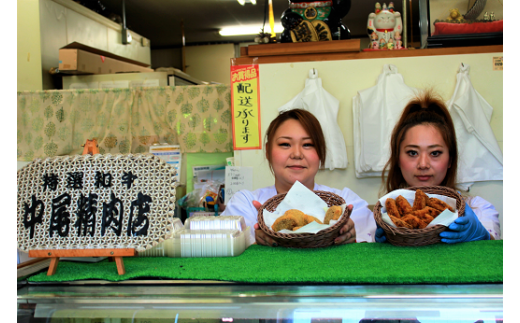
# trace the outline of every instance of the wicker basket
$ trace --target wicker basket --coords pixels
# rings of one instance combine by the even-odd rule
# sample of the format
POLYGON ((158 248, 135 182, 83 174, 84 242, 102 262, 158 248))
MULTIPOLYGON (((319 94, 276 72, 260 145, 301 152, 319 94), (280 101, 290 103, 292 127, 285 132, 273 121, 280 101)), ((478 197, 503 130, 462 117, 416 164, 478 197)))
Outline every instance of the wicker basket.
MULTIPOLYGON (((397 246, 423 246, 437 243, 441 241, 439 234, 447 229, 442 225, 436 225, 423 229, 411 229, 400 227, 392 227, 383 221, 381 212, 382 206, 378 200, 373 210, 374 217, 377 224, 384 230, 388 242, 397 246)), ((456 199, 456 205, 459 217, 464 216, 465 206, 465 202, 462 196, 457 192, 451 188, 438 186, 431 186, 429 187, 410 187, 405 189, 414 190, 420 189, 425 193, 442 195, 456 199)))
MULTIPOLYGON (((334 239, 338 237, 340 229, 345 225, 350 217, 351 212, 346 207, 342 218, 335 224, 317 233, 307 233, 289 234, 276 232, 266 225, 263 218, 263 210, 266 209, 271 212, 275 211, 277 207, 285 197, 286 193, 279 194, 267 200, 258 211, 258 223, 261 230, 278 243, 279 246, 298 248, 314 248, 330 246, 334 244, 334 239)), ((327 191, 314 191, 322 200, 326 202, 329 207, 333 205, 341 205, 346 203, 344 199, 338 195, 327 191)))

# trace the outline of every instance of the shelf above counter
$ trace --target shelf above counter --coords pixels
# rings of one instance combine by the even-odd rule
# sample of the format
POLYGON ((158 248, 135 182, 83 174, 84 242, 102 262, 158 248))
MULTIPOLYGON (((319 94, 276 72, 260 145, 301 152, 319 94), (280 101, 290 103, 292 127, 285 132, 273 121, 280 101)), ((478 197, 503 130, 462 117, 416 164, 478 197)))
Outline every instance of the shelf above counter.
POLYGON ((352 44, 339 46, 332 50, 327 52, 323 51, 318 44, 311 44, 310 48, 297 54, 290 47, 277 49, 275 46, 280 45, 293 45, 291 44, 267 44, 263 45, 251 45, 241 48, 241 56, 237 58, 232 59, 236 65, 252 64, 254 61, 258 64, 287 63, 317 61, 349 60, 360 59, 392 58, 399 57, 413 57, 445 55, 473 54, 503 52, 503 45, 475 46, 459 47, 421 49, 391 50, 369 51, 361 51, 359 48, 354 51, 352 49, 352 44), (269 51, 255 46, 269 46, 273 48, 272 55, 268 55, 269 51), (337 48, 343 48, 343 50, 337 48))

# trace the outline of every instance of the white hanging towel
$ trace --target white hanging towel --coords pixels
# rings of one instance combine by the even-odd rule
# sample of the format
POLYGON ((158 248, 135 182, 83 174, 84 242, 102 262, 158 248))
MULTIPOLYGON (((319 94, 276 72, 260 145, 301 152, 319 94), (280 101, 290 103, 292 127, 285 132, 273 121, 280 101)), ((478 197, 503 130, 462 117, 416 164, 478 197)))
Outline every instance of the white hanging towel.
POLYGON ((379 76, 376 85, 367 89, 360 91, 353 99, 353 118, 355 165, 356 178, 372 177, 381 176, 383 168, 390 156, 390 140, 392 131, 406 105, 417 93, 417 89, 407 86, 404 82, 402 75, 398 73, 397 67, 387 63, 383 67, 383 71, 379 76))
POLYGON ((503 155, 490 126, 490 121, 493 109, 486 101, 473 87, 470 80, 469 73, 470 65, 461 64, 457 77, 457 82, 455 90, 451 100, 446 103, 453 120, 456 132, 459 155, 459 161, 457 179, 457 183, 470 183, 465 186, 469 186, 476 181, 503 180, 503 155))
POLYGON ((336 168, 347 168, 348 163, 346 147, 342 131, 337 123, 337 118, 339 107, 339 101, 335 98, 322 87, 322 80, 318 77, 318 73, 316 69, 310 69, 309 76, 305 82, 305 89, 287 103, 278 109, 280 112, 297 108, 311 112, 319 121, 323 131, 327 147, 327 155, 324 167, 332 170, 336 168))

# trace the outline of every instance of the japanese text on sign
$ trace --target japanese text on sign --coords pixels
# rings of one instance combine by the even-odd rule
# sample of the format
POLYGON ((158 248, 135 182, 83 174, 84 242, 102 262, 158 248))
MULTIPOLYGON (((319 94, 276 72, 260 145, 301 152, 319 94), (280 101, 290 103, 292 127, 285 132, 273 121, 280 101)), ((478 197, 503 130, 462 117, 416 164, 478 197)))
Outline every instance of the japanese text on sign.
MULTIPOLYGON (((63 193, 52 199, 50 204, 51 216, 47 235, 52 238, 55 234, 66 238, 69 234, 70 225, 74 225, 78 237, 89 235, 94 238, 96 226, 96 214, 101 204, 101 236, 105 236, 107 229, 112 230, 117 236, 121 236, 123 224, 124 206, 122 201, 112 191, 108 203, 98 201, 98 194, 92 192, 84 196, 81 192, 74 204, 71 193, 63 193), (76 220, 71 222, 71 215, 75 215, 76 220)), ((126 236, 134 236, 147 235, 149 223, 147 216, 150 211, 151 197, 139 192, 136 199, 130 203, 130 213, 126 231, 126 236)), ((42 224, 43 216, 46 205, 33 194, 30 201, 24 202, 23 222, 25 229, 29 229, 29 237, 33 238, 36 224, 42 224)), ((68 189, 83 189, 83 172, 67 172, 64 180, 68 189)), ((110 189, 112 185, 112 174, 97 171, 95 177, 95 187, 99 189, 110 189)), ((60 177, 53 173, 47 173, 43 175, 42 191, 50 190, 56 191, 60 177)), ((124 172, 120 182, 129 190, 137 177, 130 172, 124 172)))
POLYGON ((260 115, 258 71, 258 65, 253 64, 246 66, 231 66, 232 104, 232 114, 233 140, 234 150, 249 149, 260 149, 260 115))

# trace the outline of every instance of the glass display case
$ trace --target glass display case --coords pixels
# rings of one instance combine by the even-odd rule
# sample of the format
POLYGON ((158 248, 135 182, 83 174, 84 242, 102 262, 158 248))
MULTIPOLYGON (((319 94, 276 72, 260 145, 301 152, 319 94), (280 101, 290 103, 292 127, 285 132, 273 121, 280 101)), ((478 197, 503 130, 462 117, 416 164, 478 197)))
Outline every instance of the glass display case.
POLYGON ((503 0, 419 0, 421 43, 421 48, 454 47, 489 45, 503 45, 503 0))
POLYGON ((30 283, 25 282, 19 283, 17 299, 18 305, 18 322, 79 322, 83 323, 130 322, 140 323, 179 322, 297 322, 307 323, 324 322, 330 323, 365 322, 413 322, 430 323, 449 322, 453 323, 472 322, 503 322, 503 284, 419 285, 292 285, 246 284, 211 281, 147 281, 141 280, 115 283, 104 281, 80 281, 56 284, 30 283))

